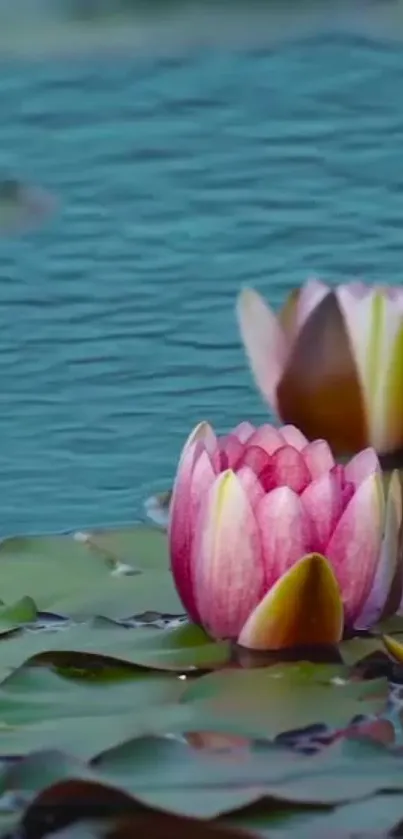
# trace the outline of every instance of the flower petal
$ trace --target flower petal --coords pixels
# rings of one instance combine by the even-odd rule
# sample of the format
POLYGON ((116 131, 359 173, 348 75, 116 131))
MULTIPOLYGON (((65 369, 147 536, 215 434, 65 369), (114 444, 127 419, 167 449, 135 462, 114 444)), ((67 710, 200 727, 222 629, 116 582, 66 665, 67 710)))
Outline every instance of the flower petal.
POLYGON ((332 563, 342 593, 346 624, 353 626, 361 611, 373 584, 380 553, 384 519, 384 496, 379 475, 373 474, 362 483, 353 496, 337 524, 326 550, 326 556, 332 563))
POLYGON ((321 281, 315 278, 310 278, 302 287, 297 306, 297 329, 300 330, 313 311, 331 291, 329 287, 321 281))
POLYGON ((231 433, 224 437, 218 439, 218 448, 213 457, 213 463, 217 473, 220 471, 224 471, 235 468, 242 457, 245 450, 245 444, 241 442, 235 434, 231 433))
POLYGON ((310 443, 303 448, 301 453, 310 472, 313 481, 314 480, 327 473, 334 467, 335 463, 331 450, 328 444, 325 440, 319 439, 310 443))
POLYGON ((207 444, 211 449, 216 441, 215 434, 206 422, 198 424, 189 436, 182 451, 175 479, 171 501, 168 537, 170 550, 171 567, 177 589, 185 608, 193 620, 198 621, 198 614, 194 597, 191 567, 191 556, 193 529, 192 512, 192 506, 189 502, 191 494, 192 476, 198 459, 206 449, 207 444))
POLYGON ((311 475, 302 454, 290 445, 285 445, 274 453, 271 457, 270 462, 261 472, 259 476, 265 490, 268 492, 277 487, 286 486, 296 493, 301 493, 311 480, 311 475))
POLYGON ((251 289, 244 289, 238 299, 237 309, 238 319, 241 335, 257 385, 270 405, 276 409, 277 402, 276 395, 276 390, 285 365, 287 354, 287 348, 285 336, 275 315, 259 294, 251 289))
POLYGON ((325 553, 329 541, 342 512, 343 508, 342 494, 338 482, 333 475, 328 473, 320 477, 308 485, 301 496, 301 501, 311 521, 312 533, 312 546, 316 551, 325 553))
POLYGON ((294 288, 288 295, 284 304, 278 312, 277 317, 279 323, 285 334, 289 346, 295 338, 298 327, 298 306, 302 288, 294 288))
POLYGON ((324 557, 318 554, 312 554, 303 557, 287 572, 267 594, 252 613, 241 631, 238 642, 242 646, 252 649, 267 649, 276 650, 296 646, 331 645, 338 643, 341 639, 343 631, 343 608, 338 585, 331 566, 324 557))
POLYGON ((193 470, 190 487, 188 502, 191 506, 191 522, 192 530, 194 530, 195 524, 202 501, 207 494, 215 479, 216 473, 211 459, 208 453, 204 449, 196 460, 193 470))
POLYGON ((258 504, 264 496, 265 492, 255 472, 248 466, 243 466, 236 473, 239 480, 248 498, 253 510, 255 510, 258 504))
POLYGON ((403 663, 403 643, 392 637, 393 636, 383 635, 382 639, 386 649, 390 656, 400 663, 403 663))
POLYGON ((232 471, 228 470, 217 477, 199 514, 193 549, 193 562, 197 608, 204 626, 216 638, 236 638, 247 617, 260 600, 264 590, 264 577, 260 539, 257 523, 250 502, 238 478, 232 471))
POLYGON ((344 475, 346 480, 352 482, 355 488, 356 488, 370 475, 374 473, 381 473, 381 469, 378 457, 375 450, 369 447, 361 451, 350 460, 344 467, 344 475))
POLYGON ((402 522, 402 493, 399 475, 396 470, 391 476, 389 484, 385 515, 385 527, 380 556, 373 584, 369 595, 355 624, 357 629, 367 629, 374 625, 382 616, 390 594, 395 577, 399 554, 400 533, 402 522))
POLYGON ((281 426, 280 431, 284 441, 289 445, 294 447, 298 451, 302 451, 306 446, 308 442, 307 438, 303 434, 295 425, 290 424, 281 426))
POLYGON ((247 447, 242 457, 237 466, 239 468, 247 466, 253 470, 257 476, 260 476, 263 470, 270 466, 272 459, 262 447, 253 445, 247 447))
POLYGON ((261 540, 263 551, 263 559, 265 570, 265 589, 271 588, 276 582, 294 563, 311 550, 311 532, 310 523, 305 510, 301 503, 299 496, 288 487, 281 487, 275 489, 263 498, 256 508, 256 515, 261 535, 261 540))
POLYGON ((257 446, 263 449, 270 455, 283 446, 285 441, 279 430, 269 424, 264 424, 260 426, 248 440, 248 446, 257 446))
POLYGON ((287 338, 290 344, 294 341, 297 334, 313 310, 330 291, 329 287, 321 281, 315 278, 309 278, 301 288, 295 289, 289 294, 283 307, 278 314, 278 319, 287 336, 287 338))
POLYGON ((401 308, 380 289, 371 289, 359 299, 353 294, 348 286, 341 286, 337 291, 337 298, 346 324, 363 393, 369 429, 369 441, 379 453, 387 453, 403 446, 403 321, 401 308))
POLYGON ((346 327, 335 293, 331 292, 314 309, 304 324, 291 351, 282 377, 277 389, 278 409, 283 421, 293 423, 311 440, 321 438, 327 440, 334 454, 344 454, 362 449, 367 443, 368 438, 364 402, 346 327))
POLYGON ((237 426, 233 429, 232 434, 238 438, 241 443, 245 443, 251 436, 256 430, 255 426, 248 421, 243 421, 237 426))

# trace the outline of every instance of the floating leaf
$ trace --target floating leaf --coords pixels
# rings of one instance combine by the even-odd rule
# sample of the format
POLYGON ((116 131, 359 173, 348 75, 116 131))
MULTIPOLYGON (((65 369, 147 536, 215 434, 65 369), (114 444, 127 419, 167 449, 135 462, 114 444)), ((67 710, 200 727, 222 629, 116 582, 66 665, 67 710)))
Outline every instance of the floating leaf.
POLYGON ((109 836, 115 839, 129 839, 133 836, 150 836, 159 839, 188 839, 189 835, 196 839, 242 839, 242 835, 235 828, 215 826, 185 817, 156 811, 137 801, 133 796, 102 779, 96 771, 60 752, 43 751, 31 755, 6 774, 5 788, 21 787, 36 793, 21 822, 20 833, 27 839, 37 839, 57 830, 70 827, 65 839, 75 836, 80 839, 89 835, 85 831, 90 827, 89 836, 98 839, 109 836), (78 820, 85 819, 85 823, 78 823, 76 832, 73 825, 78 820))
POLYGON ((350 681, 347 668, 335 665, 317 665, 302 663, 298 664, 281 664, 254 670, 225 670, 207 675, 188 686, 185 690, 182 698, 183 702, 196 702, 202 719, 202 712, 209 712, 228 722, 232 719, 237 720, 236 732, 241 733, 239 726, 242 720, 252 724, 256 733, 272 737, 289 729, 300 728, 319 722, 338 727, 346 725, 355 715, 379 712, 384 708, 388 690, 387 679, 381 679, 370 682, 350 681))
POLYGON ((97 768, 122 788, 129 790, 140 800, 150 805, 181 813, 192 814, 211 818, 269 797, 277 800, 322 805, 333 805, 362 798, 384 789, 403 791, 402 762, 381 745, 368 741, 338 741, 321 754, 312 756, 301 755, 268 743, 251 744, 250 750, 240 749, 238 753, 220 756, 193 749, 187 744, 170 739, 144 737, 120 746, 101 756, 96 762, 97 768))
POLYGON ((128 629, 110 621, 99 618, 85 623, 70 626, 60 632, 19 634, 8 637, 2 642, 0 662, 0 682, 27 661, 33 659, 60 667, 103 672, 107 667, 124 665, 139 668, 180 672, 194 672, 218 667, 227 663, 230 656, 230 646, 228 642, 212 642, 202 629, 188 624, 172 629, 159 630, 146 628, 128 629))
POLYGON ((35 603, 31 597, 25 596, 12 605, 0 607, 0 636, 8 633, 26 624, 34 622, 37 617, 37 611, 35 603))
POLYGON ((85 541, 79 541, 69 536, 56 536, 13 538, 5 540, 0 544, 0 590, 3 600, 10 603, 28 594, 35 602, 39 610, 77 617, 88 617, 99 614, 112 619, 128 617, 148 610, 175 615, 183 614, 183 608, 176 592, 168 566, 165 536, 158 530, 138 525, 124 532, 96 534, 96 548, 85 541), (114 542, 119 545, 122 538, 125 546, 125 551, 113 553, 114 542), (123 562, 133 573, 116 573, 123 562))
POLYGON ((137 525, 129 528, 105 530, 95 530, 82 535, 85 536, 84 542, 89 550, 99 554, 112 563, 131 566, 135 570, 166 570, 169 565, 167 538, 159 529, 145 525, 137 525))

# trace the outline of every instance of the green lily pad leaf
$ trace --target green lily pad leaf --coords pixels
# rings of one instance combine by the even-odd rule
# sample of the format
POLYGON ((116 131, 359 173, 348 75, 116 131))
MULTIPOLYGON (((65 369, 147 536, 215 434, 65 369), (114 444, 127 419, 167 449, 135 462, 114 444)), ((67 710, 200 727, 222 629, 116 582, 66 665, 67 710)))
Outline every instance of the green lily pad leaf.
POLYGON ((172 615, 183 615, 183 607, 176 592, 167 562, 165 537, 159 531, 139 526, 130 530, 131 553, 125 554, 126 573, 121 573, 119 563, 111 559, 109 554, 89 547, 86 543, 67 536, 28 537, 7 539, 0 544, 0 590, 3 600, 8 603, 29 595, 35 602, 39 610, 75 617, 89 617, 99 614, 112 619, 128 617, 151 610, 172 615), (136 537, 140 548, 136 553, 136 537))
POLYGON ((165 738, 143 737, 117 747, 97 758, 95 764, 102 775, 121 788, 129 791, 138 799, 150 806, 160 807, 169 811, 212 818, 269 797, 278 801, 315 805, 334 805, 360 799, 386 789, 398 792, 403 792, 403 762, 384 747, 369 741, 338 741, 321 754, 306 756, 262 742, 241 748, 237 752, 219 754, 192 749, 188 744, 165 738))
POLYGON ((378 634, 403 635, 403 616, 395 615, 383 621, 376 627, 378 634))
POLYGON ((289 767, 293 755, 272 747, 279 762, 276 769, 274 762, 270 762, 270 749, 264 749, 264 755, 256 755, 251 751, 242 752, 238 760, 229 761, 225 755, 221 760, 215 755, 197 751, 185 743, 172 739, 153 737, 143 737, 124 744, 98 757, 95 762, 98 771, 112 783, 130 792, 145 804, 172 812, 206 818, 215 818, 224 812, 250 805, 263 795, 264 779, 277 775, 281 761, 284 760, 283 767, 289 767))
POLYGON ((284 731, 301 728, 316 723, 325 723, 332 726, 343 727, 356 715, 380 712, 385 706, 388 693, 388 684, 386 678, 365 682, 349 681, 348 669, 339 666, 302 663, 298 664, 281 664, 271 667, 252 670, 241 670, 229 669, 207 675, 188 686, 183 693, 182 701, 196 703, 200 711, 201 725, 204 713, 208 712, 228 721, 232 719, 252 721, 255 728, 259 726, 261 735, 273 737, 284 731))
POLYGON ((62 631, 49 633, 29 633, 10 636, 2 642, 0 662, 0 682, 28 660, 35 659, 61 667, 69 667, 92 671, 97 668, 101 670, 112 665, 138 667, 156 670, 184 673, 215 668, 228 663, 231 650, 228 642, 212 642, 201 628, 187 624, 174 629, 161 630, 145 628, 129 629, 103 619, 94 619, 87 623, 70 626, 62 631))
POLYGON ((339 648, 342 658, 346 665, 353 666, 369 656, 376 653, 385 654, 385 649, 380 637, 370 636, 366 637, 355 637, 339 644, 339 648))
POLYGON ((26 624, 34 622, 37 618, 37 611, 35 601, 30 597, 25 596, 12 605, 0 607, 0 636, 8 633, 26 624))
POLYGON ((195 839, 240 839, 244 836, 234 828, 223 829, 208 823, 154 810, 139 804, 130 794, 112 784, 97 771, 63 753, 56 751, 40 751, 27 757, 6 773, 3 779, 3 790, 23 789, 36 795, 22 818, 19 832, 26 837, 48 835, 51 824, 53 836, 59 836, 65 839, 101 839, 112 835, 123 839, 148 835, 161 837, 165 839, 187 839, 191 836, 195 839), (75 821, 85 818, 85 823, 75 821))
POLYGON ((241 808, 268 797, 281 801, 296 802, 313 805, 327 805, 359 799, 386 788, 398 791, 403 790, 402 762, 384 748, 359 743, 338 742, 322 754, 309 757, 285 750, 268 743, 255 743, 231 753, 201 752, 191 748, 187 744, 170 739, 144 737, 122 745, 96 758, 96 765, 99 771, 112 782, 129 791, 144 803, 170 811, 210 818, 241 808))
POLYGON ((127 739, 150 732, 168 731, 181 715, 180 705, 175 704, 183 689, 183 682, 166 674, 133 674, 128 678, 106 684, 85 680, 67 679, 44 667, 24 667, 8 679, 0 688, 0 754, 22 755, 43 748, 64 750, 79 758, 90 759, 101 751, 127 739))
POLYGON ((37 721, 58 719, 63 721, 69 718, 87 717, 90 709, 92 717, 135 713, 138 710, 147 709, 151 706, 174 702, 178 699, 184 687, 180 680, 171 678, 164 674, 144 674, 132 673, 124 679, 108 683, 62 677, 56 672, 44 667, 25 666, 19 670, 0 686, 0 719, 3 727, 12 726, 23 726, 37 721))
MULTIPOLYGON (((308 839, 304 830, 311 831, 313 837, 315 826, 325 814, 333 812, 333 808, 321 805, 298 805, 287 802, 276 802, 271 801, 266 804, 262 801, 248 809, 241 810, 228 816, 221 817, 219 821, 220 825, 233 827, 245 832, 250 835, 264 839, 308 839)), ((333 839, 348 839, 348 837, 342 837, 337 834, 333 839)))
POLYGON ((48 658, 57 664, 60 659, 57 654, 64 652, 73 659, 75 653, 98 657, 146 668, 179 672, 193 672, 199 670, 205 670, 221 666, 228 662, 231 650, 229 642, 212 642, 200 627, 187 624, 174 629, 159 630, 155 629, 127 629, 101 619, 96 619, 89 623, 73 627, 55 635, 51 643, 48 658))
POLYGON ((386 836, 399 825, 403 818, 403 794, 382 794, 333 808, 321 806, 314 808, 308 805, 300 806, 285 804, 276 806, 265 806, 264 802, 249 811, 237 813, 221 819, 220 823, 238 828, 258 837, 281 837, 281 839, 322 839, 329 836, 335 839, 347 839, 355 837, 379 837, 381 833, 386 836))
POLYGON ((358 836, 367 832, 373 836, 381 832, 388 836, 403 820, 403 795, 377 795, 372 798, 354 802, 343 806, 339 806, 331 812, 324 814, 318 814, 310 820, 310 825, 306 824, 298 829, 298 839, 320 839, 324 836, 335 834, 358 836))
POLYGON ((132 567, 135 570, 166 570, 169 566, 167 536, 157 528, 144 525, 136 525, 131 527, 122 529, 102 530, 93 531, 80 535, 89 550, 99 554, 112 564, 132 567))
POLYGON ((70 778, 74 778, 82 780, 98 780, 97 774, 85 762, 75 758, 71 754, 55 749, 41 749, 25 757, 5 770, 0 777, 0 790, 2 794, 12 790, 23 790, 30 793, 35 794, 57 783, 70 778))

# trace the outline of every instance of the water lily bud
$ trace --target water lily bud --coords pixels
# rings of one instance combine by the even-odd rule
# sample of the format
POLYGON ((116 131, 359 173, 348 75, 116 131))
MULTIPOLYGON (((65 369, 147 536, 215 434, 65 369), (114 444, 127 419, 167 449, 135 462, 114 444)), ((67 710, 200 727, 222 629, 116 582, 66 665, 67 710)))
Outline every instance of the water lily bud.
POLYGON ((335 455, 349 455, 371 445, 380 455, 396 452, 403 449, 403 288, 383 287, 370 287, 358 282, 342 285, 332 288, 317 280, 310 280, 300 289, 292 293, 278 318, 255 291, 247 289, 241 293, 238 302, 238 317, 242 337, 257 384, 271 407, 283 421, 297 425, 309 439, 323 438, 328 441, 335 455))
POLYGON ((191 619, 202 625, 213 637, 234 639, 250 649, 279 649, 298 645, 338 643, 345 628, 369 628, 392 607, 396 610, 401 594, 399 541, 402 519, 402 493, 397 471, 392 474, 385 497, 377 454, 368 447, 343 466, 335 464, 329 445, 322 439, 309 442, 296 427, 288 425, 278 429, 268 424, 257 428, 245 421, 225 437, 217 437, 208 423, 198 425, 185 444, 179 463, 170 504, 169 539, 172 572, 179 595, 191 619))

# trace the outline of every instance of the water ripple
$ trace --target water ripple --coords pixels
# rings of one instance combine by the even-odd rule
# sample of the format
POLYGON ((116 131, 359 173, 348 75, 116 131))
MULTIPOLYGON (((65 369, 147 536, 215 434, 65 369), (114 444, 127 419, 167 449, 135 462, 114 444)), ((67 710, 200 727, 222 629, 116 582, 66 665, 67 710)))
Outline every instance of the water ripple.
POLYGON ((38 233, 0 242, 0 475, 2 494, 1 532, 80 528, 140 517, 144 498, 170 484, 179 449, 192 424, 206 416, 222 430, 247 414, 257 421, 267 414, 253 386, 240 345, 234 313, 235 293, 244 284, 256 285, 277 306, 291 287, 312 272, 324 273, 333 282, 341 275, 400 283, 403 201, 401 76, 403 55, 399 48, 377 46, 363 40, 329 38, 277 49, 206 52, 169 59, 165 57, 43 62, 3 66, 0 83, 1 114, 0 169, 44 186, 61 197, 62 212, 38 233))

